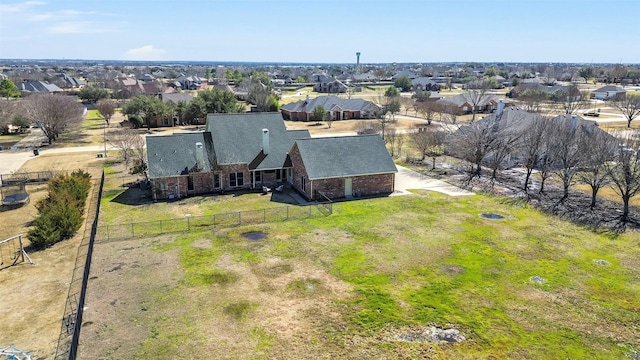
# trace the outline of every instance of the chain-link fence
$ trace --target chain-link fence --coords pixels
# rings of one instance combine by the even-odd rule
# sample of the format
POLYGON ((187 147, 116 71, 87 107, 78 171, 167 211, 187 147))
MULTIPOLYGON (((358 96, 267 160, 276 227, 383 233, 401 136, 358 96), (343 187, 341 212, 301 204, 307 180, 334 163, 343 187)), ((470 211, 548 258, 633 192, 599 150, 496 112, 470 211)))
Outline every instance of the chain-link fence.
POLYGON ((332 214, 332 203, 319 203, 305 206, 287 206, 217 214, 208 216, 187 216, 180 218, 153 221, 122 224, 115 224, 99 226, 97 230, 96 241, 100 242, 104 241, 153 236, 170 233, 187 232, 198 229, 224 228, 243 225, 276 222, 298 219, 326 216, 332 214))

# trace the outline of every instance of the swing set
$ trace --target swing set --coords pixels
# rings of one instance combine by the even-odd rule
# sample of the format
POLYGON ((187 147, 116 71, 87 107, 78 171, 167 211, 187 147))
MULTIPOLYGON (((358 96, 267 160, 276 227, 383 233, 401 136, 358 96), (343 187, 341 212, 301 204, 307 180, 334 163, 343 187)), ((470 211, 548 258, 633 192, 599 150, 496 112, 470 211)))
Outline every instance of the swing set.
POLYGON ((23 234, 20 234, 4 240, 0 241, 0 270, 20 263, 24 263, 27 259, 31 265, 35 265, 24 249, 22 239, 23 234))

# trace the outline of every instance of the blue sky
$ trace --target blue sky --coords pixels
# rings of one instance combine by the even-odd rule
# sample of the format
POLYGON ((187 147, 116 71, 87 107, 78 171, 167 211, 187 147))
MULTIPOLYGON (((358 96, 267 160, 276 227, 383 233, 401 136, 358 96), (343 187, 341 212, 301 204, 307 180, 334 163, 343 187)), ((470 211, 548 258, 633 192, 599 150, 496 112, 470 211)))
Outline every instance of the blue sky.
POLYGON ((58 59, 220 61, 333 63, 355 62, 355 52, 361 51, 361 63, 416 62, 527 62, 640 63, 640 0, 269 0, 47 0, 25 1, 0 0, 0 58, 23 59, 58 59))

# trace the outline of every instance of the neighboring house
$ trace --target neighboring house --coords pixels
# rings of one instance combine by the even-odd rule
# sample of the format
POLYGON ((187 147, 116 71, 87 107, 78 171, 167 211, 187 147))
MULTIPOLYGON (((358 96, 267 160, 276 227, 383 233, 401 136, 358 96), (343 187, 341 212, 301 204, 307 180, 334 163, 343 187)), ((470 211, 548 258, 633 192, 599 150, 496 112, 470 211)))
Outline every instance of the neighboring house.
MULTIPOLYGON (((499 103, 495 112, 477 121, 478 124, 486 124, 486 128, 492 127, 494 131, 501 130, 508 128, 512 132, 520 133, 524 132, 534 119, 542 117, 541 115, 527 112, 515 106, 501 105, 499 103)), ((557 116, 546 121, 556 121, 564 122, 566 126, 579 127, 588 136, 592 136, 597 132, 606 132, 598 127, 597 122, 585 119, 575 114, 566 114, 557 116)), ((525 160, 517 155, 509 155, 503 162, 502 166, 507 168, 522 164, 525 160)), ((452 134, 448 136, 447 141, 450 142, 457 136, 466 132, 471 125, 463 125, 452 134)), ((450 155, 457 156, 458 154, 454 145, 449 145, 447 150, 450 155)), ((488 153, 487 158, 492 156, 488 153)))
POLYGON ((395 166, 380 136, 311 139, 308 130, 287 131, 280 113, 242 113, 238 114, 208 114, 206 131, 194 133, 177 133, 166 136, 150 136, 146 137, 147 147, 148 176, 152 184, 155 199, 170 199, 199 194, 247 189, 260 189, 264 186, 272 187, 287 183, 291 184, 309 199, 315 199, 320 192, 330 198, 389 193, 394 190, 395 166))
POLYGON ((73 89, 80 88, 87 84, 80 79, 64 74, 57 74, 51 81, 62 88, 67 89, 73 89))
POLYGON ((26 80, 21 83, 17 84, 18 90, 23 93, 35 93, 39 92, 44 93, 54 93, 63 91, 64 90, 54 84, 48 83, 50 82, 31 80, 26 80))
MULTIPOLYGON (((458 112, 464 114, 471 113, 473 110, 473 105, 474 101, 469 93, 466 93, 441 99, 437 102, 452 105, 457 108, 458 112)), ((476 113, 489 112, 496 111, 498 103, 501 99, 499 96, 487 94, 481 97, 476 107, 476 113)), ((505 99, 505 105, 511 105, 505 99)))
MULTIPOLYGON (((181 103, 188 104, 195 98, 189 94, 185 93, 163 93, 159 95, 159 96, 163 103, 172 103, 176 105, 181 103)), ((160 126, 173 126, 178 124, 182 124, 182 120, 178 114, 174 114, 172 123, 170 123, 170 119, 163 119, 164 123, 160 126)), ((204 122, 200 123, 195 122, 191 124, 200 125, 204 124, 204 122)))
POLYGON ((289 154, 293 170, 292 185, 307 198, 321 200, 325 197, 330 199, 357 196, 388 194, 394 192, 396 167, 388 152, 382 139, 379 135, 318 138, 300 139, 296 140, 289 154))
POLYGON ((287 131, 280 113, 240 113, 238 114, 208 114, 206 131, 192 134, 176 134, 168 136, 147 136, 148 175, 153 184, 157 198, 170 198, 221 191, 260 188, 290 181, 292 174, 291 164, 287 160, 287 155, 296 139, 310 137, 308 130, 287 131))
POLYGON ((421 78, 416 78, 411 81, 412 85, 411 91, 440 91, 440 85, 434 81, 428 78, 424 77, 419 77, 421 78))
POLYGON ((332 120, 363 119, 376 119, 383 109, 378 105, 372 102, 361 99, 342 99, 335 96, 321 96, 311 99, 307 98, 306 100, 287 104, 281 106, 281 112, 285 120, 302 121, 312 121, 313 109, 317 106, 323 106, 328 113, 332 120))
POLYGON ((399 78, 404 76, 407 77, 412 80, 417 78, 416 74, 410 71, 406 70, 402 70, 392 76, 392 80, 395 80, 399 78))
POLYGON ((595 90, 591 94, 591 99, 607 100, 611 99, 616 100, 622 100, 626 98, 626 90, 620 87, 616 86, 608 85, 610 86, 605 86, 595 90))
POLYGON ((559 101, 564 101, 569 100, 574 101, 578 101, 582 95, 578 88, 573 86, 569 86, 557 85, 549 86, 537 84, 519 84, 507 93, 507 96, 513 98, 517 98, 524 92, 528 90, 543 92, 550 99, 555 99, 559 101), (565 95, 568 98, 562 99, 565 95))
POLYGON ((345 93, 349 87, 343 83, 339 80, 325 75, 312 75, 312 82, 314 82, 313 90, 316 92, 329 93, 345 93))
POLYGON ((207 79, 196 76, 188 76, 182 75, 175 79, 173 83, 177 83, 182 90, 197 90, 206 89, 208 85, 207 79))
POLYGON ((353 75, 353 80, 356 82, 376 82, 380 80, 381 79, 377 76, 371 71, 367 72, 353 75))
POLYGON ((138 76, 137 80, 144 82, 147 82, 154 81, 157 79, 153 75, 146 73, 138 76))

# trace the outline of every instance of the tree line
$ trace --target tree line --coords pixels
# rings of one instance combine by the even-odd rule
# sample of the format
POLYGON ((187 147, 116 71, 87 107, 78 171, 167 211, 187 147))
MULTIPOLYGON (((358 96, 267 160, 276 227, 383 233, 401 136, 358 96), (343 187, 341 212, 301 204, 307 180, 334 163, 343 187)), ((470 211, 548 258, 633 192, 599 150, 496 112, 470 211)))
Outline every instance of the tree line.
POLYGON ((611 134, 600 129, 595 123, 582 120, 576 116, 562 115, 549 119, 539 114, 529 114, 502 119, 498 116, 492 116, 460 127, 440 126, 427 126, 414 133, 409 134, 409 141, 420 154, 422 162, 427 157, 432 157, 435 169, 435 157, 446 154, 464 161, 467 184, 475 178, 487 176, 492 184, 502 170, 515 166, 523 169, 524 179, 521 183, 521 189, 527 197, 543 194, 548 180, 554 176, 562 186, 562 196, 559 201, 563 203, 570 195, 569 188, 577 182, 589 186, 591 194, 590 207, 596 207, 598 192, 607 185, 619 196, 623 203, 622 222, 629 222, 629 201, 640 192, 640 133, 629 131, 611 134))

